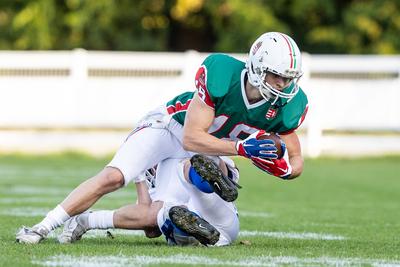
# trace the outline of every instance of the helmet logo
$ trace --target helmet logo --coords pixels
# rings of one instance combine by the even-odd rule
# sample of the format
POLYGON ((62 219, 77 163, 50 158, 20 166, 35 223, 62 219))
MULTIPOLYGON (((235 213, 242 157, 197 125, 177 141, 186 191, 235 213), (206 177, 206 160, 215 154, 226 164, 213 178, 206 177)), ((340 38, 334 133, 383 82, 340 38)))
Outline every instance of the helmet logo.
POLYGON ((262 45, 262 41, 261 41, 257 43, 254 47, 252 51, 252 54, 255 55, 261 46, 262 45))

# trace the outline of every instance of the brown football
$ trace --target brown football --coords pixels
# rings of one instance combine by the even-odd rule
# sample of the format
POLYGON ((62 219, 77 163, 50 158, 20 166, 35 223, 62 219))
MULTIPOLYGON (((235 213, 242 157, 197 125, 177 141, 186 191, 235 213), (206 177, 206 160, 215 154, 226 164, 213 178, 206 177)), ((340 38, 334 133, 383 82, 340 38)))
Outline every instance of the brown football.
POLYGON ((268 133, 268 132, 262 135, 257 138, 259 140, 264 140, 268 139, 274 141, 275 145, 277 149, 277 151, 278 159, 282 158, 284 153, 283 148, 282 150, 282 145, 280 136, 275 133, 272 132, 268 133))

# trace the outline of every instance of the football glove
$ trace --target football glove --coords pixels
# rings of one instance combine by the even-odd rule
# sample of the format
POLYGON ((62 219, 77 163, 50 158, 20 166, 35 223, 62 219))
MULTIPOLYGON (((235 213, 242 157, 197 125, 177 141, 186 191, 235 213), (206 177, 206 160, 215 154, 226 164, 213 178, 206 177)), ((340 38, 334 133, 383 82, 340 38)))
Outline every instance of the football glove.
POLYGON ((259 130, 249 136, 243 140, 237 141, 236 148, 238 155, 243 156, 249 158, 256 157, 266 159, 275 159, 278 157, 276 153, 277 149, 273 140, 258 140, 257 138, 262 135, 266 133, 264 130, 259 130))
POLYGON ((278 177, 282 179, 288 179, 290 176, 292 172, 292 167, 289 162, 288 157, 287 150, 285 150, 284 156, 280 159, 270 159, 272 160, 265 159, 258 157, 252 157, 251 159, 253 164, 260 169, 274 176, 278 177))

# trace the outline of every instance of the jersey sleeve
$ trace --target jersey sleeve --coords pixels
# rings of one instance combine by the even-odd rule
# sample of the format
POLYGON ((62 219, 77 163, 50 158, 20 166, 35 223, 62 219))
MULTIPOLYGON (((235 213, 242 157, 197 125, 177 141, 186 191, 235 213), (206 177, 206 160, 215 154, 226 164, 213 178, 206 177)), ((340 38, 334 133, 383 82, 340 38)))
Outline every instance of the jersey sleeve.
POLYGON ((292 133, 296 130, 298 129, 305 119, 306 116, 308 111, 308 105, 307 105, 303 112, 303 113, 299 119, 298 120, 296 124, 293 124, 292 128, 288 130, 281 132, 278 134, 285 135, 292 133))
POLYGON ((290 102, 285 110, 283 118, 283 125, 278 133, 282 135, 288 134, 292 133, 299 128, 304 121, 308 111, 309 107, 307 97, 302 90, 301 90, 295 98, 290 102))
POLYGON ((215 110, 215 106, 228 92, 234 71, 237 66, 236 60, 226 55, 222 54, 213 54, 208 56, 198 70, 196 74, 195 80, 195 84, 199 98, 207 105, 215 110))
POLYGON ((197 91, 197 93, 199 97, 205 104, 214 109, 215 107, 215 100, 212 99, 210 93, 209 94, 209 89, 207 85, 207 70, 206 66, 202 65, 198 70, 196 74, 195 80, 195 84, 197 91))

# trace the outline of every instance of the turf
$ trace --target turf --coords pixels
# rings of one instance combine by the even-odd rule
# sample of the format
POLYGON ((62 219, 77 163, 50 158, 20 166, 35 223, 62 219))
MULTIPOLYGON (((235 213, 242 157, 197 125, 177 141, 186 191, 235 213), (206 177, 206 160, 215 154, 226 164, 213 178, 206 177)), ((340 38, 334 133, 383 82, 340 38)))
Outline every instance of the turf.
MULTIPOLYGON (((53 207, 65 197, 69 191, 85 179, 97 173, 111 158, 96 158, 80 154, 66 153, 42 156, 24 155, 0 155, 0 216, 1 220, 0 237, 0 266, 32 266, 36 265, 59 266, 124 266, 147 265, 154 266, 203 265, 304 266, 353 266, 400 265, 400 157, 390 157, 347 159, 327 158, 314 160, 306 159, 304 174, 294 181, 283 181, 263 173, 244 160, 235 159, 241 171, 241 188, 237 202, 241 223, 241 231, 253 231, 254 236, 240 236, 232 246, 220 248, 190 247, 168 247, 163 238, 149 239, 139 235, 126 235, 115 232, 113 240, 105 235, 92 238, 84 238, 79 242, 72 245, 59 245, 54 236, 35 246, 15 244, 15 233, 21 225, 32 225, 40 220, 45 212, 53 207), (333 240, 302 238, 298 239, 279 236, 279 233, 316 234, 336 236, 342 238, 333 240), (262 236, 260 232, 275 233, 277 236, 262 236)), ((94 209, 112 209, 135 201, 135 186, 129 186, 104 198, 95 205, 94 209)))

